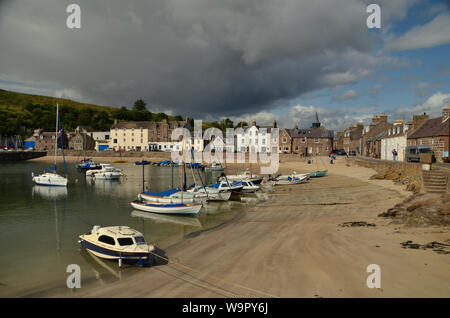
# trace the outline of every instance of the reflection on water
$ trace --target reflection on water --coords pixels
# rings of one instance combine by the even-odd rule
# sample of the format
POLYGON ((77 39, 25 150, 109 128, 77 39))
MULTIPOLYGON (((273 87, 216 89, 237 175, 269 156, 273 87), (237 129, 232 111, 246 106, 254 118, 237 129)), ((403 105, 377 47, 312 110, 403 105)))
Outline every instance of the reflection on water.
POLYGON ((196 227, 201 228, 202 226, 200 222, 196 217, 182 216, 174 216, 170 215, 158 214, 153 213, 134 210, 131 212, 131 216, 146 219, 152 220, 156 223, 169 223, 188 226, 196 227))
MULTIPOLYGON (((0 257, 0 296, 10 296, 31 295, 50 288, 64 286, 67 278, 66 267, 70 264, 78 264, 81 268, 82 283, 88 281, 97 281, 102 284, 121 279, 122 275, 139 270, 124 266, 121 273, 114 261, 94 259, 90 254, 80 248, 78 241, 79 235, 90 231, 93 226, 127 225, 143 233, 147 241, 154 244, 162 250, 181 241, 190 233, 211 228, 228 221, 245 210, 249 204, 256 204, 257 201, 246 202, 238 197, 226 202, 209 202, 195 218, 158 215, 133 210, 129 203, 134 200, 142 188, 142 167, 131 163, 113 164, 116 168, 123 169, 127 177, 120 180, 91 180, 77 171, 73 163, 68 165, 69 187, 49 187, 33 185, 30 172, 42 170, 48 164, 32 162, 17 163, 0 165, 0 192, 2 196, 0 203, 0 243, 4 257, 0 257)), ((181 179, 180 168, 145 166, 145 187, 152 191, 165 191, 173 185, 178 188, 181 179)), ((210 172, 206 175, 202 173, 202 178, 208 182, 214 181, 220 173, 210 172)), ((193 184, 195 175, 197 183, 199 178, 196 172, 187 174, 188 184, 193 184)))
POLYGON ((60 199, 63 198, 67 197, 68 193, 67 188, 65 187, 54 187, 50 186, 34 185, 32 189, 32 196, 40 196, 45 199, 52 200, 60 199))

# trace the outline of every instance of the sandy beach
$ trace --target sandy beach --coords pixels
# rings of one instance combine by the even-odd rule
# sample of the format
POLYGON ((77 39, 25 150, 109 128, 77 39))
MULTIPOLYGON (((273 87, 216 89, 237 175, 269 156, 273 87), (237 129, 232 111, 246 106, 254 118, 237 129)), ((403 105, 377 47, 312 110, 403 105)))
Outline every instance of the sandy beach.
MULTIPOLYGON (((342 158, 338 158, 333 166, 322 159, 320 168, 328 169, 327 177, 311 179, 308 183, 288 186, 267 187, 261 194, 269 199, 249 208, 233 220, 216 228, 191 235, 179 243, 166 249, 165 254, 169 259, 169 265, 160 260, 155 266, 140 269, 125 279, 108 284, 82 283, 82 288, 74 291, 62 287, 31 295, 39 297, 450 297, 450 254, 438 254, 433 250, 402 249, 401 243, 410 240, 416 243, 423 244, 434 241, 444 242, 450 239, 448 227, 407 227, 401 224, 392 224, 392 220, 377 216, 412 195, 401 186, 386 180, 368 180, 376 172, 371 169, 349 164, 342 158), (381 269, 381 289, 369 289, 366 284, 367 274, 366 269, 369 264, 378 264, 381 269), (344 227, 339 224, 355 221, 368 222, 376 226, 344 227)), ((280 173, 313 171, 316 167, 295 156, 281 156, 280 173)), ((113 161, 119 158, 95 158, 96 161, 113 161)), ((125 158, 129 163, 143 158, 125 158)), ((67 161, 76 162, 70 156, 67 161)))

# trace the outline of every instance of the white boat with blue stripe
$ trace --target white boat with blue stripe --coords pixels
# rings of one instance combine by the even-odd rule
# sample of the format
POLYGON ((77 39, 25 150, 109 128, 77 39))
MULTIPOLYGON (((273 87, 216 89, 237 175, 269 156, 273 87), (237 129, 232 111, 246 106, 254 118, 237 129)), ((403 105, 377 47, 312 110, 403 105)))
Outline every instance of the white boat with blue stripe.
POLYGON ((132 207, 138 210, 149 212, 166 214, 183 215, 188 215, 195 216, 200 210, 203 204, 199 203, 167 203, 169 204, 136 200, 131 202, 132 207))
POLYGON ((139 232, 127 226, 119 226, 101 227, 97 225, 92 228, 89 234, 84 234, 79 236, 79 242, 83 248, 84 248, 94 255, 105 259, 118 260, 121 267, 122 261, 141 266, 150 265, 153 258, 152 253, 155 249, 153 245, 147 244, 143 235, 139 232))

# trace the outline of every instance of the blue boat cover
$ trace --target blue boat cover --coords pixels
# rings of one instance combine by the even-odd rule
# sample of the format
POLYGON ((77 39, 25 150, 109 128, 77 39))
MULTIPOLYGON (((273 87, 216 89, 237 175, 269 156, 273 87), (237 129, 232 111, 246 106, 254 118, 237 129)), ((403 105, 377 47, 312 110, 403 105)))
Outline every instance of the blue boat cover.
POLYGON ((143 194, 153 196, 161 197, 165 197, 175 193, 180 192, 180 189, 176 188, 175 189, 171 189, 161 192, 143 192, 143 194))
POLYGON ((166 204, 162 205, 158 204, 145 204, 146 206, 163 207, 183 207, 187 205, 184 204, 166 204))
POLYGON ((211 187, 218 188, 220 184, 220 182, 218 182, 212 185, 211 186, 211 187))
POLYGON ((242 181, 235 181, 231 184, 234 186, 238 186, 236 187, 242 186, 242 181))

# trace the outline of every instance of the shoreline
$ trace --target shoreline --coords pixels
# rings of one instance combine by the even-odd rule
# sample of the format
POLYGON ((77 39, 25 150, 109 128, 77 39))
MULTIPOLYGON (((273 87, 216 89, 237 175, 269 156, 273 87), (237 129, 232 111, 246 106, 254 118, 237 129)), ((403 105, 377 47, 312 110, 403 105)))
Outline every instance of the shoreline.
MULTIPOLYGON (((449 281, 450 257, 429 251, 402 249, 400 243, 409 240, 416 242, 442 241, 449 238, 448 227, 407 228, 376 216, 402 201, 411 194, 389 180, 368 180, 375 170, 346 164, 343 157, 333 165, 328 165, 329 175, 323 178, 312 179, 307 184, 279 187, 275 187, 271 200, 248 208, 246 212, 216 227, 190 235, 165 250, 166 255, 176 263, 145 268, 136 271, 127 279, 100 286, 97 282, 92 282, 74 292, 59 288, 32 294, 38 297, 446 297, 450 296, 449 281), (369 289, 364 285, 368 275, 365 268, 370 264, 379 264, 382 271, 382 289, 369 289), (377 224, 375 228, 363 227, 339 227, 342 222, 361 221, 377 224)), ((282 173, 294 170, 298 172, 308 171, 312 166, 303 162, 284 160, 279 166, 282 173)))

